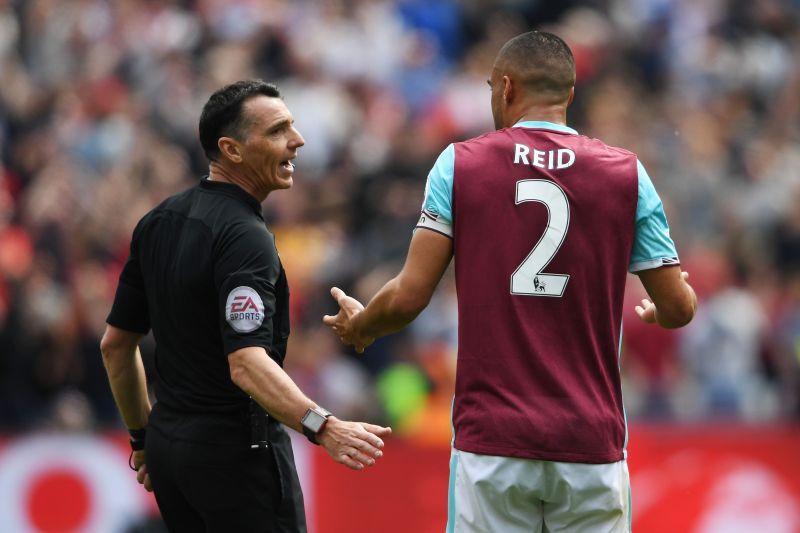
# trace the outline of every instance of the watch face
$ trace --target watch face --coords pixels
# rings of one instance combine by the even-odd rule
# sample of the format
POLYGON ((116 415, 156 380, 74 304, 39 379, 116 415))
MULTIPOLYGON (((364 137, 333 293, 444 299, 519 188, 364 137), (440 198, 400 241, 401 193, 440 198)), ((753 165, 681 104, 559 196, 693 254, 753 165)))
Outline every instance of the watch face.
POLYGON ((304 426, 316 434, 320 430, 327 418, 312 410, 308 410, 304 416, 301 422, 303 426, 304 426))

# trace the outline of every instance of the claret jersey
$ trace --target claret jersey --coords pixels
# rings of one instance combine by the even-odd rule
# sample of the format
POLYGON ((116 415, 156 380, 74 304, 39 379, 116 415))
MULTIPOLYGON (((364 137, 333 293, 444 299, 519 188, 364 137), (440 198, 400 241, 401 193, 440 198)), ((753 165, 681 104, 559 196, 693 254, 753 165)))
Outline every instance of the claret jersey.
POLYGON ((623 459, 626 435, 619 369, 622 307, 626 273, 679 263, 660 200, 645 169, 634 154, 581 135, 569 127, 545 122, 522 122, 517 125, 447 146, 429 174, 419 227, 436 231, 453 238, 459 315, 458 360, 453 415, 455 449, 474 453, 580 463, 609 463, 623 459))

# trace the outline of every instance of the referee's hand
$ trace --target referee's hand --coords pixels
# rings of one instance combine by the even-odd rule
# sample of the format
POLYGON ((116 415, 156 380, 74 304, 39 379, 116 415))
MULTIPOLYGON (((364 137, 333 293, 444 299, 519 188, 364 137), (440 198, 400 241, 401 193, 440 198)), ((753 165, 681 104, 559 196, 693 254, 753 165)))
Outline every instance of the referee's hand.
POLYGON ((331 415, 317 439, 334 460, 354 470, 359 470, 374 465, 376 460, 383 456, 384 438, 391 434, 391 428, 362 422, 343 421, 331 415))
POLYGON ((143 485, 148 492, 153 492, 149 474, 147 473, 147 469, 145 461, 145 450, 137 450, 139 451, 134 451, 132 456, 133 466, 137 473, 137 480, 139 484, 143 485))

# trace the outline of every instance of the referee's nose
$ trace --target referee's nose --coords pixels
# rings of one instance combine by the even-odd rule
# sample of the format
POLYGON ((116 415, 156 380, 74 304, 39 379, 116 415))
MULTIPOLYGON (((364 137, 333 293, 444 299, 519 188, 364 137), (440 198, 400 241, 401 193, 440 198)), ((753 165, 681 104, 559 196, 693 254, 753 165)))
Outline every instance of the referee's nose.
POLYGON ((291 133, 288 145, 289 148, 295 150, 301 147, 305 144, 305 140, 297 129, 293 126, 291 126, 291 133))

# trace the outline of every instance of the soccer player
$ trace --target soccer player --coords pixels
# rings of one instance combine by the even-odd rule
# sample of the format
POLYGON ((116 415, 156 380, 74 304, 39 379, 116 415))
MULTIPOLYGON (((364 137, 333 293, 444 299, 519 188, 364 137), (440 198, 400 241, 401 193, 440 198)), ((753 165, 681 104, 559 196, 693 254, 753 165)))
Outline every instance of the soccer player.
POLYGON ((627 437, 619 370, 623 294, 628 270, 637 274, 651 298, 635 309, 642 320, 672 329, 689 323, 696 310, 696 297, 681 270, 661 202, 646 171, 635 154, 578 134, 566 124, 566 111, 574 96, 575 70, 571 49, 555 35, 535 30, 510 39, 498 53, 489 82, 496 131, 446 147, 429 174, 421 215, 402 271, 376 294, 366 308, 335 287, 331 291, 341 310, 323 321, 360 352, 376 338, 403 328, 427 305, 434 290, 454 255, 459 317, 458 363, 453 413, 454 434, 448 508, 448 531, 515 532, 618 532, 630 530, 630 491, 625 448, 627 437))

